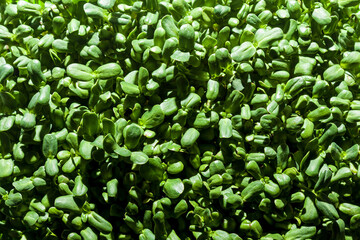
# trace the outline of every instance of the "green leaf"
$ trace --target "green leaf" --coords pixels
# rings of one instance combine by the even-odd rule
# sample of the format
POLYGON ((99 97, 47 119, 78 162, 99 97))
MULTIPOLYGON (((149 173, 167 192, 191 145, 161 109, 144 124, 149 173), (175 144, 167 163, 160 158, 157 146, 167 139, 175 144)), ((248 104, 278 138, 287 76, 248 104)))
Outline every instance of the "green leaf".
POLYGON ((130 149, 133 149, 137 147, 144 133, 144 130, 138 125, 134 123, 131 124, 126 126, 123 130, 124 142, 126 147, 130 149))
POLYGON ((326 69, 323 74, 324 79, 331 82, 336 80, 340 80, 344 77, 345 73, 345 72, 338 63, 326 69))
POLYGON ((109 134, 107 134, 104 138, 104 144, 103 142, 104 148, 104 150, 110 153, 114 152, 122 157, 130 157, 131 153, 128 149, 121 147, 117 144, 114 138, 109 134))
POLYGON ((359 214, 352 216, 350 220, 350 229, 354 230, 359 228, 360 226, 359 222, 360 218, 360 214, 359 214))
POLYGON ((313 201, 310 197, 306 197, 302 211, 302 216, 301 214, 300 219, 305 223, 312 223, 316 222, 317 219, 318 221, 319 216, 317 210, 313 201))
POLYGON ((339 218, 339 215, 336 209, 332 203, 330 203, 316 199, 315 202, 315 204, 318 210, 326 217, 333 220, 339 218))
POLYGON ((90 225, 94 227, 98 230, 103 233, 107 233, 112 232, 112 225, 105 219, 97 213, 93 211, 91 213, 87 215, 87 220, 90 225))
MULTIPOLYGON (((186 52, 190 52, 194 49, 195 39, 195 32, 193 27, 189 24, 185 24, 181 26, 179 32, 179 47, 180 51, 186 52)), ((181 60, 176 59, 172 57, 174 59, 179 61, 181 60)))
POLYGON ((139 121, 140 125, 142 125, 146 128, 153 128, 161 124, 164 120, 165 116, 163 111, 160 105, 154 105, 151 109, 151 110, 144 113, 139 121))
POLYGON ((82 182, 82 178, 81 176, 77 176, 75 179, 75 184, 72 191, 75 197, 76 196, 81 196, 85 195, 88 190, 87 186, 82 182))
POLYGON ((314 226, 302 226, 301 228, 297 228, 289 230, 284 236, 286 240, 303 240, 308 239, 312 237, 316 234, 316 227, 314 226))
POLYGON ((82 157, 87 160, 90 160, 92 157, 92 151, 94 147, 94 146, 91 142, 84 140, 83 139, 80 143, 79 148, 79 152, 82 157))
POLYGON ((54 176, 58 174, 59 173, 58 160, 56 159, 47 159, 45 163, 45 168, 46 174, 50 176, 54 176))
POLYGON ((259 194, 264 191, 265 185, 259 180, 251 182, 241 193, 241 196, 243 199, 245 201, 259 194))
POLYGON ((94 79, 94 75, 92 73, 92 69, 84 65, 76 63, 74 63, 67 66, 66 71, 67 75, 75 79, 83 81, 89 81, 93 79, 94 79))
POLYGON ((360 207, 354 204, 348 203, 342 203, 339 205, 339 209, 342 213, 352 216, 360 214, 360 207))
POLYGON ((178 108, 177 104, 176 99, 175 97, 171 97, 173 98, 168 98, 163 101, 160 105, 161 109, 166 116, 171 115, 177 112, 178 108))
POLYGON ((149 158, 149 160, 146 164, 142 165, 140 169, 140 174, 148 181, 154 182, 158 181, 161 181, 163 177, 164 169, 159 158, 149 158))
POLYGON ((146 154, 142 152, 136 151, 137 152, 132 152, 130 158, 131 162, 133 162, 135 164, 139 165, 143 165, 147 163, 149 159, 149 158, 146 154))
POLYGON ((268 30, 261 30, 263 29, 258 30, 255 34, 255 41, 257 42, 257 46, 260 48, 268 48, 271 42, 283 38, 283 32, 281 28, 276 27, 268 30))
POLYGON ((324 119, 330 116, 331 112, 329 108, 324 106, 322 106, 310 112, 307 116, 308 119, 314 122, 319 120, 324 119))
POLYGON ((138 86, 134 84, 123 81, 119 84, 121 85, 121 89, 127 94, 132 95, 136 95, 140 94, 140 90, 138 86))
POLYGON ((194 93, 190 93, 187 97, 180 102, 181 106, 186 109, 190 109, 196 106, 201 102, 201 98, 198 94, 194 93))
POLYGON ((232 124, 231 120, 226 118, 227 119, 221 119, 219 122, 219 137, 222 138, 231 138, 232 136, 232 124))
POLYGON ((346 117, 346 121, 350 123, 352 123, 360 121, 360 110, 350 110, 347 115, 346 117))
POLYGON ((0 84, 4 84, 6 79, 12 75, 14 71, 13 65, 12 67, 10 64, 5 64, 0 66, 0 84))
POLYGON ((41 64, 39 60, 35 59, 36 60, 31 60, 27 66, 27 69, 33 84, 36 85, 40 84, 41 82, 45 82, 46 80, 45 76, 42 71, 41 64))
POLYGON ((331 16, 329 12, 325 9, 322 7, 318 7, 316 8, 315 8, 312 14, 312 18, 320 25, 326 25, 331 23, 331 16))
POLYGON ((83 6, 84 11, 87 16, 91 18, 95 18, 95 19, 99 18, 101 19, 105 17, 105 15, 106 11, 103 9, 90 3, 85 3, 83 6))
POLYGON ((79 211, 80 213, 80 209, 73 196, 69 195, 64 195, 66 196, 60 196, 55 199, 54 206, 59 209, 61 210, 78 213, 79 211))
POLYGON ((116 63, 108 63, 104 65, 103 65, 96 69, 94 73, 96 74, 97 78, 104 79, 112 78, 118 76, 118 75, 122 75, 123 71, 121 67, 116 63))
POLYGON ((0 120, 0 132, 4 132, 9 130, 13 127, 15 120, 15 116, 9 116, 7 117, 2 117, 0 120))
POLYGON ((47 158, 53 158, 56 156, 58 149, 58 144, 56 136, 52 134, 46 134, 44 137, 43 141, 42 148, 43 155, 47 158))
POLYGON ((246 61, 250 59, 255 55, 256 49, 251 42, 245 42, 240 45, 241 46, 235 47, 233 48, 231 54, 232 59, 237 62, 246 61))
POLYGON ((212 238, 214 240, 220 240, 231 239, 229 233, 225 232, 227 231, 219 230, 217 230, 213 233, 212 238))
POLYGON ((25 191, 31 191, 34 187, 34 185, 31 179, 29 178, 25 178, 21 179, 12 183, 12 184, 16 190, 20 192, 25 191))
POLYGON ((184 185, 180 178, 177 178, 173 179, 167 179, 163 187, 163 190, 164 192, 169 198, 174 199, 178 198, 183 192, 184 190, 184 185))
POLYGON ((346 52, 344 53, 344 57, 341 59, 340 66, 345 69, 350 69, 356 67, 359 63, 360 65, 360 52, 356 51, 351 51, 353 52, 346 52))
POLYGON ((188 52, 183 52, 179 50, 177 50, 171 55, 171 59, 176 60, 174 61, 184 62, 188 62, 190 59, 190 53, 188 52))
POLYGON ((200 135, 200 132, 198 131, 194 128, 189 128, 184 134, 181 139, 181 145, 184 147, 190 147, 196 142, 200 135))
POLYGON ((214 38, 208 35, 206 35, 202 41, 202 44, 206 49, 210 49, 214 47, 215 45, 216 47, 217 40, 214 38))
POLYGON ((175 21, 172 16, 168 15, 167 15, 161 20, 161 24, 165 31, 168 37, 178 37, 178 34, 179 30, 175 23, 175 21))
POLYGON ((182 161, 175 159, 173 159, 168 162, 167 172, 170 174, 177 174, 183 171, 184 167, 184 165, 182 161))
POLYGON ((338 3, 340 7, 347 7, 354 6, 358 4, 358 1, 356 0, 338 0, 338 3))
POLYGON ((96 113, 86 112, 83 114, 81 128, 82 126, 84 136, 91 139, 92 138, 98 133, 100 129, 100 125, 98 117, 96 113))
POLYGON ((17 10, 20 12, 28 13, 33 14, 40 15, 41 6, 37 4, 33 4, 25 1, 18 1, 17 4, 17 10))
POLYGON ((87 240, 98 239, 98 238, 95 232, 89 227, 86 228, 80 231, 80 234, 84 240, 87 240))
POLYGON ((98 0, 97 3, 99 6, 105 9, 111 9, 114 5, 116 1, 117 0, 98 0))
POLYGON ((14 164, 13 160, 9 159, 0 159, 0 170, 1 168, 0 174, 0 178, 3 178, 8 177, 12 175, 15 164, 14 164))
POLYGON ((28 211, 30 212, 27 212, 23 219, 26 224, 31 227, 36 224, 36 223, 39 219, 39 214, 33 211, 28 211))
POLYGON ((5 205, 9 207, 13 207, 19 205, 22 201, 23 199, 21 193, 17 192, 18 193, 13 193, 13 189, 9 194, 7 199, 5 201, 5 205))

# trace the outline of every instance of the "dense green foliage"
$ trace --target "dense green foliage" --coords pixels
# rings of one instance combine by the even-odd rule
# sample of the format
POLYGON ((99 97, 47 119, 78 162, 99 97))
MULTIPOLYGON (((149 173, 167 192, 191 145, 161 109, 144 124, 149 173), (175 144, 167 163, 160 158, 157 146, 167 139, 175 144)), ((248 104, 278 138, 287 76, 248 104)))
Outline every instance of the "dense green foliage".
POLYGON ((66 239, 70 240, 121 239, 160 240, 195 239, 233 240, 360 239, 360 190, 359 138, 360 118, 360 13, 358 0, 153 0, 83 0, 22 1, 0 0, 0 239, 66 239))

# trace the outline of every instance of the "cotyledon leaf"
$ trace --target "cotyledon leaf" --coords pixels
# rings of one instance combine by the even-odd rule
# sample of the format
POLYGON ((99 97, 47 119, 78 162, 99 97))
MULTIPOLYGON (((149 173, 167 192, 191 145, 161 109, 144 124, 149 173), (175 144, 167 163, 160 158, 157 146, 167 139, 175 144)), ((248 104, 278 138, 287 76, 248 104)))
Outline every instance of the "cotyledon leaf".
POLYGON ((164 192, 168 197, 173 199, 177 198, 183 193, 184 189, 184 185, 181 179, 180 178, 176 178, 174 179, 167 179, 164 185, 163 190, 164 192))
POLYGON ((160 105, 156 105, 152 107, 151 110, 144 113, 139 121, 140 123, 140 125, 144 125, 147 128, 153 128, 161 124, 164 120, 165 116, 163 111, 160 105))
POLYGON ((56 156, 58 149, 58 144, 56 136, 52 134, 48 134, 44 136, 42 147, 42 151, 44 156, 48 158, 51 158, 56 156))

